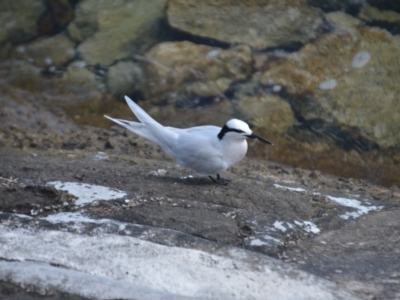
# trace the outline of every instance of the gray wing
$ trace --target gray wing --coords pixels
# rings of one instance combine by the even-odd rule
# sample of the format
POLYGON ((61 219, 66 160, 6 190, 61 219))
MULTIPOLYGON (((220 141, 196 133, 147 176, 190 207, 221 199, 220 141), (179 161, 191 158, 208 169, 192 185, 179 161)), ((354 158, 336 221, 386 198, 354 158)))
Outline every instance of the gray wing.
POLYGON ((181 166, 191 168, 201 175, 212 175, 226 170, 226 164, 223 159, 223 156, 221 151, 220 142, 217 137, 217 135, 221 128, 214 126, 202 126, 198 127, 194 127, 180 130, 175 149, 174 150, 176 158, 181 166))

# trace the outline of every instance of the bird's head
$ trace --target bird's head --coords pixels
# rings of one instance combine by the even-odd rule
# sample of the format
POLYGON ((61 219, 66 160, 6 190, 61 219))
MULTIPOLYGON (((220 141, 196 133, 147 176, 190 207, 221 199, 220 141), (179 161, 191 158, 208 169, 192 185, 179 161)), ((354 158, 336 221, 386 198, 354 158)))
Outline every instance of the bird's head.
POLYGON ((268 144, 273 144, 267 140, 262 138, 257 135, 255 135, 249 127, 248 124, 243 121, 236 119, 231 119, 224 125, 218 135, 219 140, 228 139, 243 139, 250 138, 258 140, 268 144))

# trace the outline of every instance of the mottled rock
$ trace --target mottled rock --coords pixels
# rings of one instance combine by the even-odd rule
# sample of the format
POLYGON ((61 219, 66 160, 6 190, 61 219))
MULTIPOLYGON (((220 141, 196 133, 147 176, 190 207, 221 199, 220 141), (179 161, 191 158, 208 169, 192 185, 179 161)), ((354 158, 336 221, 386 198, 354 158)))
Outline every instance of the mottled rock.
POLYGON ((110 93, 116 96, 122 96, 133 92, 137 90, 143 80, 143 73, 140 67, 136 64, 131 61, 121 61, 109 67, 107 75, 107 87, 110 93))
POLYGON ((252 59, 250 47, 244 46, 239 46, 226 50, 216 48, 202 45, 197 45, 186 41, 184 42, 170 42, 160 43, 149 51, 144 59, 144 68, 147 79, 141 89, 146 99, 156 103, 161 103, 183 101, 197 97, 224 97, 222 94, 229 88, 230 84, 236 80, 244 80, 251 74, 252 59))
POLYGON ((37 66, 42 68, 54 65, 55 66, 62 66, 66 64, 70 61, 75 57, 75 43, 70 40, 65 34, 60 34, 55 36, 49 37, 45 37, 37 39, 30 43, 16 48, 15 55, 17 58, 25 60, 31 62, 37 66))
POLYGON ((359 19, 355 18, 348 14, 344 13, 340 11, 336 11, 336 12, 327 13, 325 16, 329 23, 335 27, 335 28, 340 27, 345 27, 343 28, 350 27, 354 27, 362 25, 364 23, 359 19))
POLYGON ((297 53, 271 63, 270 68, 263 75, 261 81, 265 84, 274 82, 282 86, 288 94, 296 95, 292 99, 292 106, 296 107, 298 115, 302 116, 305 120, 322 119, 326 122, 338 125, 343 129, 355 129, 360 131, 362 137, 376 143, 383 147, 399 146, 400 136, 400 104, 397 100, 397 96, 400 92, 398 81, 400 74, 400 60, 398 55, 400 47, 400 38, 380 29, 356 27, 355 28, 341 29, 322 37, 314 43, 306 45, 297 53), (335 80, 336 85, 329 89, 323 89, 327 80, 335 80), (305 97, 297 97, 300 95, 307 96, 308 101, 304 101, 305 97))
POLYGON ((218 1, 212 0, 201 1, 191 0, 169 0, 167 10, 168 20, 171 26, 182 31, 198 36, 212 39, 229 44, 246 44, 255 48, 263 48, 289 45, 295 43, 305 43, 318 36, 318 28, 323 23, 320 11, 308 5, 305 0, 286 0, 282 1, 266 0, 252 0, 248 1, 234 0, 222 0, 218 1))
POLYGON ((155 44, 158 32, 158 25, 161 21, 163 17, 166 0, 157 0, 149 2, 144 0, 128 1, 115 1, 115 3, 107 1, 98 2, 98 1, 87 0, 79 2, 76 13, 78 18, 69 25, 68 30, 73 39, 82 42, 78 47, 78 51, 81 58, 90 65, 100 64, 108 66, 118 60, 126 58, 130 56, 135 52, 140 52, 148 49, 155 44), (88 16, 85 12, 89 12, 88 16))
POLYGON ((42 0, 35 1, 29 0, 21 0, 17 1, 0 1, 0 45, 9 41, 13 43, 19 43, 26 42, 33 39, 36 35, 37 31, 37 21, 44 12, 46 8, 42 0))
POLYGON ((362 9, 359 14, 360 19, 373 25, 382 26, 386 28, 391 29, 392 33, 400 33, 400 13, 395 11, 387 10, 380 10, 377 8, 366 4, 362 9))
POLYGON ((102 89, 103 85, 100 80, 98 80, 95 74, 86 68, 86 63, 82 61, 75 61, 68 66, 67 70, 63 74, 63 79, 67 83, 80 84, 78 85, 88 86, 93 88, 97 88, 102 89))
POLYGON ((242 98, 238 103, 237 108, 239 111, 250 124, 259 128, 265 129, 264 132, 274 134, 282 134, 295 124, 296 120, 289 104, 281 98, 277 96, 264 93, 259 93, 256 95, 242 98))

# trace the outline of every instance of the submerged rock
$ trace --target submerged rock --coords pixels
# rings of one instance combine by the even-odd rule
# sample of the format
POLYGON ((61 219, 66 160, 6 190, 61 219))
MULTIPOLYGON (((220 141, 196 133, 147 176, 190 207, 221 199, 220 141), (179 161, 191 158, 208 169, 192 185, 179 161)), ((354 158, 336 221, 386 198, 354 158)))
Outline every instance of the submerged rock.
POLYGON ((367 23, 386 28, 393 33, 400 33, 400 12, 397 12, 389 10, 381 10, 375 7, 371 6, 367 4, 362 9, 359 14, 359 18, 367 23))
POLYGON ((296 121, 292 110, 289 104, 281 98, 277 96, 264 93, 259 93, 254 96, 249 96, 241 98, 238 102, 237 108, 244 117, 244 119, 249 120, 250 124, 260 128, 266 129, 264 132, 274 134, 284 134, 288 129, 294 125, 296 121))
POLYGON ((70 40, 65 34, 59 34, 51 37, 40 38, 28 44, 21 46, 17 47, 14 53, 15 57, 32 63, 41 68, 52 66, 60 67, 65 65, 75 58, 75 43, 70 40))
POLYGON ((140 67, 136 64, 130 61, 120 61, 108 69, 107 78, 107 87, 110 93, 117 96, 123 96, 137 90, 143 80, 143 73, 140 67))
POLYGON ((227 50, 201 45, 197 45, 187 41, 183 42, 167 42, 159 44, 148 52, 145 58, 141 58, 144 62, 144 68, 147 78, 141 90, 146 99, 158 104, 168 102, 184 101, 198 97, 202 98, 209 97, 224 97, 223 93, 227 90, 232 82, 245 79, 251 74, 252 57, 250 48, 246 46, 239 46, 227 50))
POLYGON ((82 41, 77 49, 79 54, 84 61, 90 65, 101 64, 107 66, 118 60, 126 58, 135 52, 150 48, 155 42, 158 35, 158 25, 163 17, 166 0, 145 1, 141 0, 137 1, 122 1, 104 2, 98 3, 98 1, 87 0, 79 2, 76 14, 77 18, 68 26, 68 32, 74 40, 82 41))
POLYGON ((209 38, 227 44, 246 44, 254 48, 263 48, 290 45, 296 43, 305 43, 318 36, 318 29, 323 23, 321 12, 308 5, 305 0, 290 0, 280 1, 266 0, 236 1, 229 0, 219 1, 209 0, 205 1, 169 0, 167 10, 168 20, 171 26, 182 31, 205 38, 209 38))
POLYGON ((282 86, 292 99, 292 105, 300 116, 306 120, 321 119, 328 123, 339 125, 343 129, 360 131, 362 137, 375 143, 384 148, 395 146, 399 146, 400 116, 400 106, 396 96, 400 91, 398 80, 400 73, 400 62, 398 54, 400 47, 400 38, 380 29, 363 27, 346 28, 341 27, 336 31, 321 37, 314 43, 306 45, 299 52, 271 63, 269 69, 262 76, 261 81, 266 84, 272 81, 282 86), (307 96, 308 101, 301 101, 299 95, 307 96))
POLYGON ((27 42, 33 39, 37 33, 37 21, 44 12, 46 8, 43 0, 36 1, 26 0, 22 0, 17 2, 13 1, 0 1, 0 45, 8 42, 15 43, 27 42))

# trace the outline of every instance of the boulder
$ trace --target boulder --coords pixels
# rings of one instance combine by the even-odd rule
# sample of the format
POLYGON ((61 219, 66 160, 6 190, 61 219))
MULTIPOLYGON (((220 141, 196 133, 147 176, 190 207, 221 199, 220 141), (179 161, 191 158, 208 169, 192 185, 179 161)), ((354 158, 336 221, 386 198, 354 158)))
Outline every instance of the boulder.
POLYGON ((65 34, 60 34, 50 37, 45 37, 37 39, 30 43, 17 47, 13 54, 19 59, 22 59, 32 63, 41 68, 52 66, 60 67, 65 65, 74 59, 76 53, 75 48, 75 43, 70 40, 65 34))
POLYGON ((30 41, 36 36, 37 30, 37 22, 42 14, 44 13, 46 8, 42 0, 33 1, 29 0, 21 0, 17 1, 0 1, 0 45, 10 42, 15 44, 30 41))
POLYGON ((305 43, 318 36, 318 29, 324 22, 320 11, 312 7, 304 0, 286 0, 282 1, 266 0, 253 0, 249 1, 231 0, 209 0, 203 1, 189 0, 169 0, 167 11, 169 24, 174 28, 203 38, 207 38, 231 45, 240 44, 245 44, 255 48, 263 48, 283 46, 300 43, 305 43))
POLYGON ((110 93, 116 96, 123 96, 131 93, 137 90, 143 80, 143 73, 141 69, 138 65, 131 61, 120 61, 115 64, 109 67, 106 80, 107 82, 107 87, 110 93))
POLYGON ((178 101, 192 101, 196 98, 216 97, 223 98, 223 94, 229 87, 231 83, 237 80, 244 80, 251 74, 252 58, 250 47, 244 45, 235 47, 228 50, 223 50, 218 48, 195 44, 187 41, 182 42, 169 42, 161 43, 150 50, 142 60, 144 65, 144 69, 147 79, 141 89, 146 99, 158 104, 168 102, 172 103, 178 101))
POLYGON ((77 18, 68 27, 68 32, 74 40, 81 41, 77 49, 80 56, 87 64, 91 65, 100 64, 108 66, 119 60, 129 57, 134 53, 143 51, 148 49, 155 44, 156 39, 158 35, 158 25, 163 17, 166 0, 156 0, 151 2, 143 0, 130 1, 102 2, 88 0, 79 2, 77 9, 77 18))
POLYGON ((298 52, 270 63, 268 70, 262 76, 261 81, 267 85, 271 82, 279 84, 291 99, 291 103, 299 117, 305 121, 321 119, 330 124, 334 124, 345 130, 353 130, 360 133, 362 137, 384 148, 400 146, 400 113, 400 105, 396 98, 400 91, 398 80, 400 73, 400 63, 399 56, 400 40, 399 36, 393 36, 386 31, 375 28, 359 27, 343 29, 343 27, 333 32, 323 36, 314 43, 306 45, 298 52))

